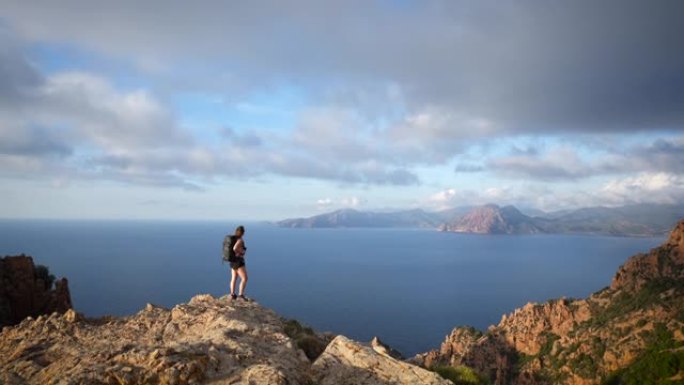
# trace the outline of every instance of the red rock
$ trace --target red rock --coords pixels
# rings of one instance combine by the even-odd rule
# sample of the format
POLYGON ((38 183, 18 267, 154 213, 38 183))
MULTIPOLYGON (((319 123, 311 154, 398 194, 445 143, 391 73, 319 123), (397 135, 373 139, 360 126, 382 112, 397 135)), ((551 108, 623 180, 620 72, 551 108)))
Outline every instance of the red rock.
POLYGON ((28 316, 36 317, 42 314, 50 314, 54 312, 63 313, 73 307, 66 277, 56 281, 54 290, 48 286, 48 282, 37 276, 33 259, 29 256, 19 255, 21 256, 8 256, 0 259, 0 326, 16 324, 28 316))
POLYGON ((668 240, 648 253, 633 256, 619 269, 609 287, 581 300, 559 299, 540 304, 530 303, 503 317, 498 325, 492 327, 483 335, 471 328, 455 328, 438 349, 414 357, 412 361, 426 367, 446 365, 457 366, 466 365, 496 384, 535 385, 550 384, 545 378, 558 378, 550 383, 572 385, 598 385, 606 376, 630 365, 651 344, 650 335, 657 324, 667 329, 678 343, 684 343, 684 323, 681 319, 681 312, 684 307, 684 290, 680 287, 684 276, 684 220, 674 228, 668 240), (631 299, 641 296, 641 302, 632 302, 631 299))

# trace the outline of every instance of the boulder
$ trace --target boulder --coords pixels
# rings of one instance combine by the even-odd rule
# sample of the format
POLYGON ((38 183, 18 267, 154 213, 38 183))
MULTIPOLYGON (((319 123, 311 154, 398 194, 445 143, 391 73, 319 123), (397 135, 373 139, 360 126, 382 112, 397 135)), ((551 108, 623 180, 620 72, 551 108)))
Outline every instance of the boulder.
POLYGON ((312 370, 315 383, 321 385, 400 385, 405 384, 446 385, 453 384, 435 373, 403 361, 398 360, 386 354, 378 353, 372 348, 353 341, 343 336, 337 336, 328 346, 321 356, 313 363, 312 370))

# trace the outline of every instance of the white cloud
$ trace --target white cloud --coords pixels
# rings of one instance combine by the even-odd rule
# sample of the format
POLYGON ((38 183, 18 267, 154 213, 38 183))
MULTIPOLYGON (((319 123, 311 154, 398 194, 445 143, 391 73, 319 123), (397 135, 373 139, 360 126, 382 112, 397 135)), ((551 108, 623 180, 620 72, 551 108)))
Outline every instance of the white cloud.
POLYGON ((457 194, 457 190, 453 188, 450 188, 436 193, 430 196, 429 200, 439 204, 446 203, 450 202, 457 194))
POLYGON ((465 163, 457 164, 455 172, 490 172, 498 176, 513 180, 523 178, 531 181, 556 182, 589 180, 596 177, 615 176, 624 177, 641 173, 669 173, 678 175, 684 173, 684 137, 673 134, 646 138, 636 144, 617 136, 590 138, 585 136, 575 137, 568 135, 562 137, 563 144, 545 145, 544 138, 532 140, 528 147, 523 149, 513 145, 509 155, 489 154, 482 165, 465 163))
POLYGON ((47 178, 60 180, 59 186, 66 185, 69 179, 106 179, 124 182, 167 186, 178 185, 184 187, 192 186, 178 173, 201 172, 214 168, 212 156, 207 150, 196 145, 191 135, 177 125, 171 111, 144 89, 125 91, 115 89, 107 79, 90 73, 80 72, 62 72, 43 77, 29 84, 17 84, 16 91, 22 96, 21 103, 11 108, 0 109, 0 136, 3 140, 0 150, 0 173, 10 176, 26 173, 23 177, 47 178))
POLYGON ((684 199, 684 176, 661 172, 659 173, 643 173, 636 176, 612 180, 605 184, 600 191, 599 197, 608 204, 615 205, 622 205, 628 203, 681 203, 684 199))
MULTIPOLYGON (((382 154, 375 153, 367 143, 356 135, 350 135, 348 130, 362 130, 363 125, 349 110, 329 109, 304 111, 293 134, 267 137, 254 131, 240 132, 224 127, 221 143, 201 143, 190 130, 180 127, 172 110, 147 89, 118 90, 106 78, 87 72, 60 72, 43 77, 24 61, 15 59, 12 64, 34 75, 30 82, 13 84, 7 89, 0 89, 2 95, 22 95, 10 108, 0 106, 0 171, 4 176, 41 178, 59 173, 63 179, 77 178, 114 180, 120 182, 189 188, 196 189, 200 184, 211 183, 217 179, 238 175, 246 177, 270 174, 337 181, 352 184, 377 184, 402 185, 418 183, 417 177, 403 166, 385 162, 382 154)), ((2 55, 14 58, 21 53, 9 52, 2 55)))
POLYGON ((442 210, 458 206, 459 204, 458 197, 459 199, 459 192, 454 188, 450 188, 445 190, 435 193, 429 196, 424 204, 421 201, 421 205, 424 205, 434 210, 442 210))
POLYGON ((576 148, 565 146, 557 146, 552 148, 540 155, 533 151, 531 154, 525 153, 495 158, 489 161, 487 165, 489 169, 501 174, 512 177, 531 177, 542 180, 573 179, 584 178, 601 171, 599 167, 593 167, 578 155, 576 148))
POLYGON ((490 203, 505 205, 511 204, 520 207, 552 211, 593 206, 619 206, 643 203, 656 203, 679 204, 684 202, 684 176, 671 173, 657 172, 655 173, 641 173, 635 176, 611 179, 605 182, 578 185, 573 183, 552 185, 536 183, 516 183, 505 185, 485 187, 479 190, 450 188, 429 195, 419 205, 435 210, 440 210, 462 206, 479 205, 490 203))
POLYGON ((354 196, 350 197, 348 197, 340 199, 340 204, 345 207, 356 208, 362 205, 363 204, 363 200, 358 197, 354 196))
POLYGON ((36 90, 37 95, 33 105, 28 106, 31 116, 26 116, 33 124, 65 126, 74 131, 80 136, 98 145, 119 151, 130 151, 141 147, 150 148, 186 143, 192 139, 176 125, 171 111, 166 108, 144 89, 137 89, 130 91, 121 91, 114 89, 107 79, 89 73, 77 72, 67 72, 48 76, 44 84, 36 90))
POLYGON ((426 106, 406 116, 402 119, 394 123, 381 133, 380 138, 390 146, 390 150, 395 158, 405 161, 426 164, 443 164, 464 151, 468 146, 491 137, 496 133, 507 134, 499 131, 495 123, 484 117, 473 116, 457 112, 450 108, 431 106, 426 106))
POLYGON ((320 207, 318 208, 326 208, 330 206, 334 203, 332 199, 330 198, 321 198, 316 201, 316 205, 320 207))
POLYGON ((350 197, 332 198, 327 197, 316 200, 316 206, 318 210, 324 210, 328 211, 335 208, 358 208, 365 204, 365 200, 356 196, 348 196, 350 197))

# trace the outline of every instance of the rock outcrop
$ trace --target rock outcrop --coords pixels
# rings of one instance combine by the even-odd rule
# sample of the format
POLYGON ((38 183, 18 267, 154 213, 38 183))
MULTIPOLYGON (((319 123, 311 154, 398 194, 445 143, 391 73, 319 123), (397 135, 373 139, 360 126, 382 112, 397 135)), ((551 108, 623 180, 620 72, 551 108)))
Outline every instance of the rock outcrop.
POLYGON ((661 279, 684 280, 684 222, 680 222, 671 233, 670 237, 663 246, 648 253, 635 256, 626 262, 618 271, 611 284, 611 289, 616 290, 621 290, 637 291, 650 282, 661 279))
POLYGON ((0 259, 0 326, 13 325, 30 316, 36 317, 42 314, 49 314, 53 312, 63 313, 72 307, 71 299, 66 278, 55 281, 53 289, 53 278, 49 274, 46 268, 41 266, 35 266, 32 257, 22 255, 18 256, 8 256, 0 259))
POLYGON ((183 304, 167 309, 148 304, 145 309, 130 317, 89 319, 71 310, 62 315, 55 313, 34 319, 29 318, 12 327, 5 327, 0 335, 0 385, 30 384, 257 384, 271 385, 355 384, 449 384, 436 374, 378 352, 369 347, 338 335, 313 362, 314 356, 306 357, 317 349, 304 349, 330 339, 307 329, 292 320, 284 320, 272 311, 254 302, 233 301, 228 297, 215 298, 209 295, 200 295, 183 304))
POLYGON ((525 215, 512 206, 499 207, 493 204, 477 207, 455 221, 442 225, 441 230, 446 231, 465 233, 488 234, 533 234, 542 232, 542 230, 537 226, 532 218, 525 215))
POLYGON ((321 385, 361 385, 394 384, 448 385, 452 383, 442 378, 437 374, 408 363, 394 359, 389 354, 380 354, 370 347, 363 346, 342 336, 337 336, 328 346, 321 356, 313 363, 313 370, 315 383, 321 385))
POLYGON ((376 336, 371 340, 370 345, 375 351, 381 354, 386 355, 399 360, 403 360, 404 358, 401 353, 383 342, 376 336))
POLYGON ((530 303, 508 315, 504 315, 499 323, 483 333, 472 328, 460 327, 453 330, 438 349, 414 357, 412 361, 426 367, 467 366, 497 385, 512 384, 575 384, 579 385, 600 384, 605 381, 613 384, 628 383, 641 383, 640 375, 661 379, 666 383, 682 383, 684 379, 684 220, 675 227, 666 243, 646 253, 633 256, 618 271, 611 285, 587 298, 579 300, 567 299, 552 300, 542 304, 530 303), (652 362, 668 362, 664 369, 652 367, 652 362))
POLYGON ((295 348, 291 339, 284 334, 282 321, 276 314, 253 303, 232 304, 227 297, 216 299, 208 295, 198 295, 186 304, 177 305, 170 310, 148 304, 145 309, 130 317, 93 320, 80 318, 71 311, 62 316, 56 314, 27 321, 3 331, 0 346, 0 366, 4 368, 0 377, 0 383, 13 384, 81 383, 86 384, 141 384, 238 383, 305 384, 309 383, 306 373, 308 362, 302 351, 295 348))

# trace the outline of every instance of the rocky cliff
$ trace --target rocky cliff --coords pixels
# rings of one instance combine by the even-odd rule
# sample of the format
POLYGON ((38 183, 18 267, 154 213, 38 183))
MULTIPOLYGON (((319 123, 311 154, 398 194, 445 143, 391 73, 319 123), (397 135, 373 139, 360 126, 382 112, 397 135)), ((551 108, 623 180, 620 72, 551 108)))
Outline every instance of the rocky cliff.
POLYGON ((416 356, 413 361, 427 367, 469 367, 494 384, 663 384, 684 384, 684 220, 675 227, 666 243, 648 252, 631 257, 617 272, 611 285, 585 299, 559 299, 540 304, 532 303, 503 316, 499 324, 482 333, 471 328, 455 328, 438 349, 416 356))
POLYGON ((534 234, 542 231, 535 223, 533 219, 525 215, 512 206, 499 207, 493 204, 476 207, 462 217, 455 220, 442 226, 440 230, 455 232, 485 234, 534 234))
POLYGON ((49 314, 53 312, 63 313, 72 307, 68 284, 65 278, 55 281, 53 286, 54 275, 52 277, 44 266, 35 266, 33 260, 30 256, 21 255, 19 256, 8 256, 0 259, 0 326, 12 325, 17 323, 29 316, 35 317, 41 314, 49 314))
POLYGON ((0 384, 251 384, 277 385, 318 384, 425 384, 446 385, 450 383, 437 374, 391 357, 387 348, 376 342, 375 347, 355 342, 341 336, 330 338, 318 334, 294 321, 286 321, 271 311, 254 302, 231 301, 229 297, 215 298, 209 295, 198 295, 188 303, 168 309, 150 305, 135 315, 119 318, 86 319, 71 309, 65 313, 26 319, 16 326, 4 328, 0 337, 0 384))

